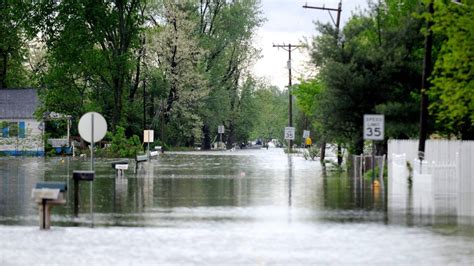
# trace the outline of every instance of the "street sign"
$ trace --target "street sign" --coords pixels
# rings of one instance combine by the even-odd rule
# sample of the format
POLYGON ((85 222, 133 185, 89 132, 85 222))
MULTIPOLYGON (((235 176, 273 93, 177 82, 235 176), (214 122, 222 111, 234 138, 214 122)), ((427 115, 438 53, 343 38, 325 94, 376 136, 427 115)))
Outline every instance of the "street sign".
POLYGON ((284 135, 284 139, 287 140, 294 140, 295 138, 295 128, 293 127, 285 127, 284 135))
POLYGON ((308 130, 304 130, 303 133, 303 138, 305 138, 305 139, 309 137, 310 137, 310 131, 308 130))
POLYGON ((223 125, 219 125, 218 128, 218 134, 224 134, 225 130, 225 127, 223 125))
POLYGON ((150 143, 154 142, 154 130, 144 130, 144 143, 150 143))
POLYGON ((107 124, 105 118, 100 114, 96 112, 88 112, 81 117, 78 125, 79 133, 82 139, 90 143, 92 142, 92 135, 93 137, 93 142, 97 142, 103 139, 107 131, 107 124), (92 131, 93 128, 93 133, 92 131))
POLYGON ((364 131, 363 136, 364 140, 384 140, 384 115, 377 115, 369 114, 371 115, 366 114, 368 115, 364 115, 364 120, 363 129, 364 131))

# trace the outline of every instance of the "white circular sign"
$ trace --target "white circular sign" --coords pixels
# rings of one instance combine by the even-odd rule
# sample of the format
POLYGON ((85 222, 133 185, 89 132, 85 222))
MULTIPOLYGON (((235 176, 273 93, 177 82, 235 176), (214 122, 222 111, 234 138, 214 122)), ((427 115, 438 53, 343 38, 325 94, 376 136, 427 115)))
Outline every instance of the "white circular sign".
POLYGON ((92 142, 92 127, 93 129, 93 142, 97 142, 103 139, 107 131, 107 124, 105 118, 100 114, 96 112, 88 112, 81 117, 79 121, 78 127, 79 133, 82 139, 88 142, 92 142))

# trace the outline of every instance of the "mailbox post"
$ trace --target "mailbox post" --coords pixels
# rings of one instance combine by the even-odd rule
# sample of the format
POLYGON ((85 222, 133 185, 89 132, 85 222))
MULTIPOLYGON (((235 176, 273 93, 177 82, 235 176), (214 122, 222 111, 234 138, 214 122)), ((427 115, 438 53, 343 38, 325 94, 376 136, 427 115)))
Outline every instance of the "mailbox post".
MULTIPOLYGON (((93 171, 81 171, 75 170, 74 172, 73 170, 74 190, 74 214, 76 218, 78 216, 79 202, 79 181, 93 181, 95 176, 95 172, 93 171)), ((92 204, 92 203, 93 202, 89 203, 92 204)))
POLYGON ((123 171, 128 169, 129 164, 128 160, 124 160, 120 161, 115 161, 111 163, 111 165, 113 169, 116 169, 116 176, 121 177, 119 176, 123 176, 123 171))
POLYGON ((63 182, 40 182, 42 183, 37 183, 35 187, 32 191, 32 197, 38 205, 39 209, 39 214, 40 230, 49 230, 51 225, 51 210, 52 206, 65 204, 66 202, 64 194, 67 190, 67 185, 63 182))
POLYGON ((145 162, 149 160, 148 155, 137 155, 135 159, 136 162, 135 167, 135 173, 138 170, 139 164, 145 162))

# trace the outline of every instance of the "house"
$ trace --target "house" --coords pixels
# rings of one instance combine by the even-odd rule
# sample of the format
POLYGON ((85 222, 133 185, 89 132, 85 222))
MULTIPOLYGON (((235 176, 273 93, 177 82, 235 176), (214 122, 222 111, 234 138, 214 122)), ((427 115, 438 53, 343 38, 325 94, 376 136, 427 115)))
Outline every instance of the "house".
POLYGON ((44 156, 43 132, 44 126, 43 122, 36 119, 33 114, 38 106, 39 101, 36 89, 0 89, 0 154, 13 155, 25 155, 44 156))

